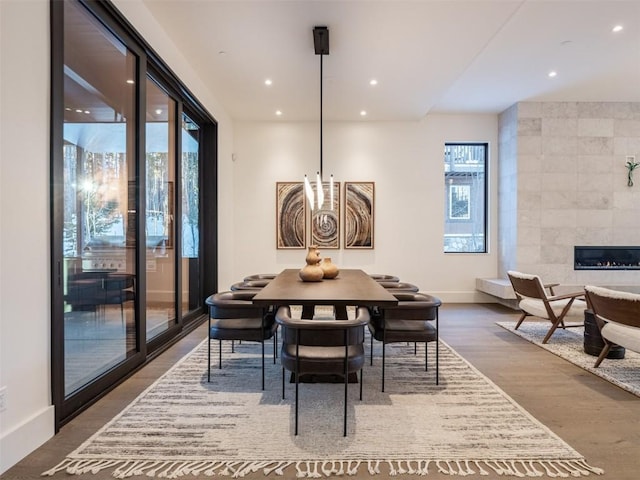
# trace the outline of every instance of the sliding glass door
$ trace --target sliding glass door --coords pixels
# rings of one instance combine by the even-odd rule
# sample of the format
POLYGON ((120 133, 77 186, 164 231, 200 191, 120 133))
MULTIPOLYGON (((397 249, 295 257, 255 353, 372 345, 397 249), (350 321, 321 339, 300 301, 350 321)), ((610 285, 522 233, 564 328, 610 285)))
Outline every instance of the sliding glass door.
POLYGON ((215 290, 217 273, 216 238, 216 130, 214 121, 110 2, 71 0, 51 2, 52 67, 51 110, 52 242, 52 386, 56 417, 56 429, 181 335, 205 319, 204 298, 215 290))
POLYGON ((148 341, 167 330, 176 323, 176 249, 174 218, 175 207, 176 137, 176 102, 151 78, 146 79, 146 198, 145 225, 146 243, 145 247, 146 263, 146 337, 148 341))
POLYGON ((201 282, 200 253, 200 182, 201 174, 199 158, 201 128, 187 115, 183 113, 181 135, 182 141, 181 164, 181 179, 182 233, 181 237, 182 243, 182 279, 181 310, 187 318, 200 308, 203 295, 201 282))
POLYGON ((91 45, 95 55, 84 55, 76 48, 64 48, 63 204, 63 235, 64 357, 64 393, 67 397, 136 352, 136 321, 134 305, 136 300, 136 231, 137 215, 135 188, 136 170, 135 157, 135 78, 139 60, 122 42, 108 32, 80 6, 71 2, 65 2, 65 47, 80 44, 91 45))

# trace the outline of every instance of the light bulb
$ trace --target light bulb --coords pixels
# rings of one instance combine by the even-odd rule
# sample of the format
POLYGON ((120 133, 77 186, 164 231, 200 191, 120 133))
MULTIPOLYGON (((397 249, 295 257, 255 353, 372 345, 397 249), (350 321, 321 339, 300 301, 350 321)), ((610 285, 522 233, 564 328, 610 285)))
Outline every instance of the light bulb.
POLYGON ((319 172, 317 172, 317 177, 316 182, 318 201, 318 210, 322 209, 323 204, 324 200, 324 194, 322 184, 322 180, 319 172))
POLYGON ((332 174, 330 177, 330 205, 332 212, 334 208, 334 178, 332 174))
POLYGON ((314 194, 307 176, 306 173, 304 177, 304 182, 306 195, 310 205, 311 210, 313 210, 314 206, 314 194))

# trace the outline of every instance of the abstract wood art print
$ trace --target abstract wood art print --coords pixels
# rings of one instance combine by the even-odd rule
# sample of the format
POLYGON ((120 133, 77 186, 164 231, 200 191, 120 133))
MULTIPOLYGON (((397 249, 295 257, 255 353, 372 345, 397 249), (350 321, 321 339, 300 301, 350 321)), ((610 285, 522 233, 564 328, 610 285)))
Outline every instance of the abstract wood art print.
MULTIPOLYGON (((340 182, 334 182, 333 200, 331 197, 330 184, 327 182, 322 185, 324 196, 324 201, 321 209, 314 209, 311 218, 311 245, 317 245, 319 249, 338 249, 340 241, 340 182)), ((315 183, 313 187, 315 197, 317 200, 317 189, 315 183)))
POLYGON ((345 182, 345 249, 374 249, 374 182, 345 182))
POLYGON ((278 249, 300 249, 305 248, 306 228, 306 212, 304 190, 302 182, 276 182, 276 210, 277 214, 276 223, 276 243, 278 249))

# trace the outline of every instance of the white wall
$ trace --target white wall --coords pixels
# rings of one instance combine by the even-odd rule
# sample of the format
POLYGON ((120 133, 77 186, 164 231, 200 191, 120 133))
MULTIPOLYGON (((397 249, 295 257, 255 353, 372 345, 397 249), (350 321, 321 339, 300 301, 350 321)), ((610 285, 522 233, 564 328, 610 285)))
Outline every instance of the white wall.
POLYGON ((21 1, 0 1, 0 173, 0 387, 6 387, 6 410, 0 413, 0 473, 54 434, 54 413, 51 404, 50 371, 49 196, 49 6, 48 0, 21 1))
MULTIPOLYGON (((393 274, 448 302, 469 302, 488 299, 475 291, 475 277, 495 277, 497 269, 497 256, 493 241, 496 237, 496 193, 493 187, 490 202, 490 254, 443 254, 444 209, 443 148, 446 141, 481 141, 490 143, 490 183, 496 184, 497 115, 430 115, 420 122, 379 122, 325 123, 323 131, 324 143, 323 165, 325 177, 333 172, 336 182, 375 181, 375 248, 371 250, 323 250, 320 256, 329 256, 341 268, 362 268, 370 272, 393 274)), ((235 160, 233 164, 234 191, 232 208, 236 215, 233 233, 236 243, 233 276, 221 278, 221 289, 249 274, 303 267, 306 252, 302 250, 276 250, 275 245, 275 182, 280 181, 301 181, 305 173, 313 176, 319 167, 319 123, 269 123, 237 122, 235 126, 235 160)))
MULTIPOLYGON (((50 366, 50 268, 49 107, 50 77, 49 0, 0 0, 0 373, 0 388, 5 387, 7 409, 0 413, 0 473, 5 471, 52 436, 54 432, 54 410, 51 404, 50 366)), ((181 52, 172 44, 141 2, 116 0, 117 6, 219 122, 219 159, 231 159, 233 131, 228 117, 205 83, 193 71, 181 52)), ((219 172, 219 194, 222 205, 231 203, 231 163, 221 161, 219 172)), ((223 211, 220 217, 220 228, 222 232, 231 230, 233 212, 223 211)), ((232 251, 232 238, 221 235, 220 252, 232 251)), ((230 271, 231 255, 220 255, 221 271, 230 271)))

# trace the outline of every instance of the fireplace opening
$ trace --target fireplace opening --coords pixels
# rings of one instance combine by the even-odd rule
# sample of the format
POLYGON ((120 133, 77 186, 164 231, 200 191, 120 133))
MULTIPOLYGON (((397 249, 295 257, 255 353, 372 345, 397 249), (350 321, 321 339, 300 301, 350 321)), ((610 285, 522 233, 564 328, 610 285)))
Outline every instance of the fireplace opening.
POLYGON ((640 269, 640 247, 630 246, 574 246, 574 270, 633 270, 640 269))

